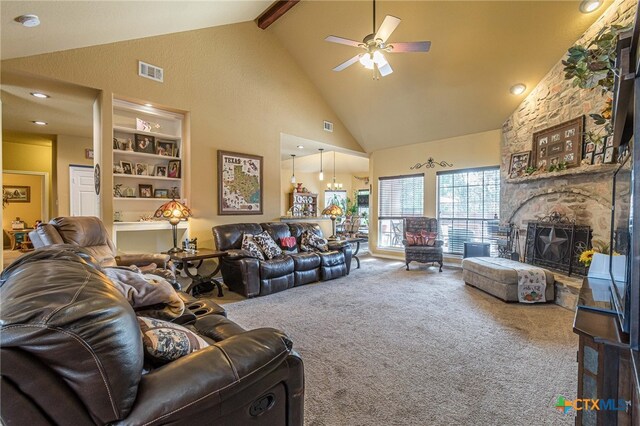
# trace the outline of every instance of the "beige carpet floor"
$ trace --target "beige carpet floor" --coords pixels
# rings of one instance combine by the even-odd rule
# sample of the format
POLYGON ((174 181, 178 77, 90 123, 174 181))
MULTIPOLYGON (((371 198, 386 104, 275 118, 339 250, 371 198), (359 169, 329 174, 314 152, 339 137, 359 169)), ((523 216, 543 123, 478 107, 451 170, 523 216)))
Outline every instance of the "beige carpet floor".
POLYGON ((557 395, 575 398, 577 367, 576 360, 577 338, 572 332, 573 312, 553 304, 537 305, 507 304, 463 283, 460 269, 446 268, 443 272, 413 263, 411 271, 405 271, 402 263, 365 256, 360 269, 341 279, 304 286, 265 297, 247 300, 225 296, 225 306, 231 319, 248 328, 271 326, 287 331, 304 361, 306 382, 305 424, 309 426, 372 425, 550 425, 574 424, 572 415, 564 416, 553 407, 557 395))

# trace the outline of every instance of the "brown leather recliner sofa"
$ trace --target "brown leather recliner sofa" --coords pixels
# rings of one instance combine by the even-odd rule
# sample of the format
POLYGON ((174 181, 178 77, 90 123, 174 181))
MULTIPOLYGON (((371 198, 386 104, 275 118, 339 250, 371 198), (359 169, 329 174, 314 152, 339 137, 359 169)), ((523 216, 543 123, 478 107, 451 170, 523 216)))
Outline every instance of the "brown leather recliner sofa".
POLYGON ((304 378, 302 361, 292 349, 291 341, 282 332, 268 328, 246 331, 222 315, 202 314, 186 326, 212 345, 143 374, 143 343, 135 312, 127 300, 106 277, 95 259, 78 247, 63 245, 39 249, 22 257, 5 269, 0 277, 0 382, 2 423, 8 425, 149 425, 172 424, 207 425, 301 425, 303 421, 304 378))
POLYGON ((214 240, 217 250, 225 251, 229 254, 221 259, 221 271, 224 282, 230 290, 241 294, 246 297, 263 296, 317 281, 325 281, 349 274, 352 255, 351 245, 340 242, 329 242, 329 252, 303 252, 287 254, 268 260, 260 260, 241 249, 243 236, 246 233, 256 235, 266 230, 277 243, 284 237, 295 237, 299 248, 303 231, 310 231, 322 237, 322 231, 317 223, 295 223, 271 222, 269 223, 246 223, 219 225, 212 228, 214 240))
POLYGON ((115 266, 144 266, 154 263, 160 268, 169 268, 170 256, 165 254, 127 254, 117 255, 117 251, 102 222, 99 218, 90 216, 75 216, 73 217, 56 217, 46 224, 42 224, 28 234, 35 248, 43 247, 58 244, 70 244, 85 248, 99 262, 102 267, 115 266))

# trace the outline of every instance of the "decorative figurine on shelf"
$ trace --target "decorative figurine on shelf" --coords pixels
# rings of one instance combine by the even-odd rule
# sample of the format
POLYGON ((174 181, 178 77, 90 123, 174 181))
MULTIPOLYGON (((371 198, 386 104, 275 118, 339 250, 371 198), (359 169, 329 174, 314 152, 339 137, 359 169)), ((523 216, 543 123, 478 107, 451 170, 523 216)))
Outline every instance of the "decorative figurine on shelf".
POLYGON ((114 211, 114 222, 120 222, 122 221, 121 216, 121 211, 114 211))
POLYGON ((122 190, 121 191, 122 185, 123 184, 115 184, 113 190, 113 196, 116 197, 123 197, 122 190))
POLYGON ((180 192, 178 187, 172 187, 169 192, 169 196, 168 198, 176 199, 180 198, 180 192))
POLYGON ((154 220, 153 215, 145 214, 146 215, 142 215, 139 220, 141 222, 149 222, 154 220))
POLYGON ((295 188, 295 192, 299 193, 303 192, 302 187, 303 184, 301 183, 297 183, 297 187, 295 188))

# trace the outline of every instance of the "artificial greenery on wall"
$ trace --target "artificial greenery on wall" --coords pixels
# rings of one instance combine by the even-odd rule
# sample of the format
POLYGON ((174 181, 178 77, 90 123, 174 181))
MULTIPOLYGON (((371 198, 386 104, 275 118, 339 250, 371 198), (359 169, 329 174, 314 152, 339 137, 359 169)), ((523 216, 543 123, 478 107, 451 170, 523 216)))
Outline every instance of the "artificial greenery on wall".
POLYGON ((586 133, 587 142, 593 142, 597 145, 602 144, 612 131, 611 123, 612 109, 612 96, 616 75, 618 71, 615 67, 616 53, 616 46, 620 34, 629 30, 631 26, 613 25, 601 29, 593 40, 587 46, 575 45, 569 49, 566 60, 562 61, 564 68, 566 80, 571 80, 574 87, 591 90, 600 88, 603 96, 608 96, 605 107, 599 114, 589 114, 599 128, 595 131, 590 131, 586 133))

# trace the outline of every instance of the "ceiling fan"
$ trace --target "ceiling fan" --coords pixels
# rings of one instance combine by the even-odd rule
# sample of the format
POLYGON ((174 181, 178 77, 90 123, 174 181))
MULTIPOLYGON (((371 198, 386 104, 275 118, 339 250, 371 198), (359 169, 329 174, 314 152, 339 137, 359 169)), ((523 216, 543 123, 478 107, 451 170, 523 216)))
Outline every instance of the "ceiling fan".
POLYGON ((429 52, 431 41, 403 42, 399 42, 387 44, 387 40, 400 23, 402 19, 389 15, 387 15, 377 32, 375 30, 375 14, 376 10, 375 5, 375 0, 373 0, 373 29, 374 33, 367 35, 361 42, 331 35, 325 38, 326 41, 365 49, 365 53, 360 53, 335 67, 332 71, 341 71, 359 61, 366 68, 374 71, 374 78, 379 78, 378 75, 383 76, 390 75, 393 71, 382 52, 395 53, 422 52, 429 52))

